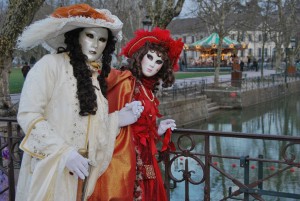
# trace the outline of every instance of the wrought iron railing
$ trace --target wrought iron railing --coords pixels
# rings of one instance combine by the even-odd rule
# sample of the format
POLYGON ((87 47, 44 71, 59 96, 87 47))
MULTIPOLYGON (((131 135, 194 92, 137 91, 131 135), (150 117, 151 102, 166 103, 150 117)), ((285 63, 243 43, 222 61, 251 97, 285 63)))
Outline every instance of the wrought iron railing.
MULTIPOLYGON (((230 199, 243 200, 247 201, 254 198, 261 201, 265 200, 264 196, 272 196, 277 198, 300 199, 300 190, 296 191, 298 193, 283 192, 279 192, 275 189, 264 189, 263 184, 268 181, 277 177, 284 172, 293 172, 300 167, 299 157, 295 147, 300 145, 300 137, 259 134, 236 133, 230 132, 220 132, 206 131, 187 129, 178 129, 173 132, 173 137, 174 141, 177 146, 177 150, 164 153, 160 155, 165 165, 165 184, 169 198, 171 191, 177 188, 178 183, 184 182, 184 189, 180 189, 185 193, 184 200, 191 200, 189 189, 191 185, 204 185, 203 188, 198 190, 198 200, 203 200, 207 201, 216 200, 226 200, 230 199), (222 139, 226 138, 269 141, 275 141, 280 143, 281 156, 277 159, 265 158, 260 153, 258 157, 246 155, 226 155, 213 153, 211 142, 212 138, 218 138, 222 139), (226 195, 221 195, 221 198, 211 197, 212 182, 217 178, 212 178, 212 170, 219 172, 217 177, 221 176, 229 181, 233 185, 227 186, 228 190, 226 195), (224 165, 226 161, 239 161, 239 165, 243 170, 243 176, 238 177, 232 174, 224 165), (257 169, 257 175, 255 179, 252 175, 251 179, 249 174, 251 169, 257 169), (198 171, 200 171, 197 181, 192 176, 198 171), (197 150, 199 146, 204 147, 202 151, 197 150), (180 158, 181 167, 182 168, 178 168, 178 162, 180 158), (223 165, 218 162, 219 160, 225 161, 223 165), (293 154, 289 155, 290 150, 294 150, 293 154), (199 143, 199 137, 204 138, 199 143), (268 168, 267 175, 264 169, 268 168), (198 164, 192 166, 191 164, 198 164)), ((237 163, 232 163, 230 168, 237 168, 237 163)), ((285 181, 279 181, 288 184, 290 177, 285 181)), ((268 153, 268 150, 264 150, 263 153, 268 153)), ((252 149, 257 149, 254 145, 252 149)), ((215 189, 213 193, 217 193, 215 189)))
POLYGON ((215 89, 227 90, 244 91, 248 91, 261 88, 267 88, 285 84, 288 83, 298 81, 300 80, 300 74, 296 74, 292 76, 285 76, 284 74, 280 73, 278 74, 274 74, 266 76, 262 77, 264 78, 258 77, 245 77, 247 76, 242 77, 242 79, 233 80, 229 79, 220 79, 219 82, 218 86, 215 86, 215 84, 207 84, 204 90, 215 89))
POLYGON ((205 77, 202 79, 190 79, 180 80, 171 87, 167 88, 161 88, 156 95, 157 95, 160 101, 166 102, 164 101, 185 100, 191 98, 195 98, 201 95, 205 94, 205 90, 213 90, 220 89, 218 90, 239 91, 248 91, 261 88, 267 88, 282 85, 282 86, 287 83, 298 81, 300 80, 300 74, 296 74, 292 76, 285 77, 285 75, 281 73, 277 74, 274 74, 262 77, 264 78, 258 77, 247 77, 245 76, 238 80, 224 79, 219 79, 219 83, 217 86, 213 83, 208 83, 205 77))
MULTIPOLYGON (((300 199, 300 193, 282 192, 278 192, 274 189, 264 189, 264 183, 271 179, 278 180, 278 176, 285 172, 299 171, 300 165, 297 154, 300 149, 296 149, 300 144, 300 137, 259 134, 233 133, 231 132, 217 132, 186 129, 178 129, 173 132, 173 140, 177 146, 177 151, 167 151, 160 155, 160 159, 164 161, 163 166, 166 190, 170 198, 171 192, 178 189, 180 183, 184 183, 184 188, 180 190, 184 196, 184 200, 194 200, 190 198, 190 185, 199 185, 197 193, 202 196, 198 199, 207 201, 216 200, 210 195, 213 193, 211 183, 216 179, 211 171, 217 171, 219 175, 233 183, 227 186, 228 193, 218 200, 238 199, 243 200, 249 200, 253 197, 257 200, 265 200, 264 195, 286 198, 300 199), (213 138, 228 139, 240 139, 268 141, 272 141, 279 142, 281 153, 279 159, 267 158, 263 158, 261 153, 257 158, 249 155, 226 155, 213 153, 211 142, 213 138), (231 164, 231 168, 242 168, 243 176, 237 176, 228 171, 218 160, 239 161, 231 164), (250 172, 254 165, 257 172, 257 178, 250 177, 250 172), (263 171, 268 163, 268 174, 263 171), (197 171, 201 173, 196 177, 192 177, 197 171), (192 166, 191 160, 196 162, 197 166, 192 166), (294 152, 290 155, 291 149, 294 152), (204 148, 199 150, 199 146, 204 148), (175 167, 178 162, 179 166, 175 167)), ((15 201, 15 188, 18 176, 22 153, 19 149, 20 142, 23 137, 23 133, 17 123, 15 118, 0 118, 1 128, 1 160, 0 168, 2 179, 0 193, 0 200, 4 200, 15 201)), ((284 183, 290 183, 291 178, 287 177, 284 183)), ((268 150, 264 150, 263 154, 268 153, 268 150)))
POLYGON ((19 148, 19 145, 23 137, 23 135, 19 125, 18 126, 16 118, 4 118, 0 117, 1 130, 0 133, 0 148, 1 152, 0 163, 0 181, 1 179, 0 188, 0 200, 4 200, 15 201, 15 188, 18 176, 18 174, 21 162, 22 152, 19 148))
POLYGON ((197 96, 202 95, 204 94, 205 86, 206 85, 205 80, 194 80, 188 81, 184 80, 174 84, 172 87, 168 88, 163 88, 159 91, 157 95, 160 100, 163 101, 185 100, 188 99, 192 98, 196 98, 197 96))

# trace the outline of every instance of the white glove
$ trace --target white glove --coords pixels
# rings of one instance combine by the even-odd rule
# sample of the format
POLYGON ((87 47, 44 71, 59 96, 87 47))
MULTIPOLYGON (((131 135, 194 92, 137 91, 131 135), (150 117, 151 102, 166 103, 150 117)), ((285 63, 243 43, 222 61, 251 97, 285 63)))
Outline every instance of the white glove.
POLYGON ((87 159, 80 155, 77 151, 73 150, 68 154, 66 164, 66 166, 71 172, 75 173, 78 177, 82 179, 82 180, 89 175, 88 169, 89 165, 88 163, 88 159, 87 159))
POLYGON ((157 131, 159 136, 163 135, 169 127, 170 129, 171 127, 171 130, 177 129, 176 128, 175 120, 171 119, 168 119, 160 121, 159 128, 158 126, 158 131, 157 131))
POLYGON ((121 127, 129 125, 135 123, 140 116, 144 109, 141 102, 139 101, 134 101, 130 103, 128 103, 118 112, 119 120, 119 127, 121 127))

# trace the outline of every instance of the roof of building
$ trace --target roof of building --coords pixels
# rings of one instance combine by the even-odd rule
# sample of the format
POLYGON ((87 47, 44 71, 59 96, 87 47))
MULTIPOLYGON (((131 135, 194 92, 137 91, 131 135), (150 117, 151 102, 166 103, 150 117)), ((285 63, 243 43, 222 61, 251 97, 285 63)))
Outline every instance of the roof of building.
POLYGON ((207 32, 207 29, 204 22, 201 19, 197 18, 177 18, 173 20, 172 20, 170 24, 167 27, 171 32, 174 35, 180 35, 188 33, 190 34, 192 33, 196 33, 207 32))

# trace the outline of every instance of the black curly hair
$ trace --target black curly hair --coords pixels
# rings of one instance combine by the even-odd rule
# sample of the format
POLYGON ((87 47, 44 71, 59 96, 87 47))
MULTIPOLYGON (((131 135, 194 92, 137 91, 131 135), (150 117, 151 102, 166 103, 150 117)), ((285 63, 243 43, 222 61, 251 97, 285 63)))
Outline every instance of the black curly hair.
MULTIPOLYGON (((57 53, 68 52, 70 59, 70 63, 73 67, 73 72, 74 76, 77 80, 77 96, 79 101, 80 109, 79 114, 82 116, 86 116, 90 114, 95 115, 97 110, 97 97, 95 93, 95 86, 93 86, 91 76, 92 78, 92 73, 89 69, 87 65, 87 56, 82 53, 82 49, 79 40, 79 33, 85 28, 78 28, 65 33, 65 40, 66 48, 59 47, 57 53)), ((113 36, 111 31, 108 29, 108 39, 107 44, 103 52, 102 61, 102 67, 101 74, 97 77, 101 90, 102 94, 106 97, 107 91, 107 84, 105 80, 109 73, 110 73, 111 67, 112 54, 115 50, 116 38, 113 36)))
MULTIPOLYGON (((175 80, 174 74, 172 69, 172 65, 167 53, 168 53, 169 50, 165 48, 165 46, 160 44, 145 42, 147 43, 131 56, 133 57, 128 59, 128 64, 127 69, 131 71, 133 75, 138 79, 136 80, 140 80, 143 78, 141 62, 143 58, 148 52, 150 49, 150 51, 154 51, 160 54, 163 60, 163 64, 162 68, 158 71, 158 73, 154 75, 154 79, 156 79, 156 83, 155 86, 159 85, 159 79, 163 80, 162 81, 162 87, 165 88, 172 86, 175 80)), ((157 86, 153 90, 154 92, 157 91, 157 86)))

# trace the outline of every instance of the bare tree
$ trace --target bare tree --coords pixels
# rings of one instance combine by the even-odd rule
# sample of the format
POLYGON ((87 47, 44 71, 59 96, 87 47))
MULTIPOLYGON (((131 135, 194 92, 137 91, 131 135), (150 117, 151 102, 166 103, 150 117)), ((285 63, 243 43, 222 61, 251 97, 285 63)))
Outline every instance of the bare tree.
POLYGON ((215 68, 214 83, 217 87, 219 82, 219 77, 221 58, 222 45, 224 37, 228 36, 230 31, 237 27, 241 24, 243 19, 239 1, 233 0, 198 0, 199 8, 199 13, 198 15, 201 20, 205 22, 208 26, 212 28, 213 32, 216 32, 219 36, 219 43, 217 51, 217 64, 215 68))
POLYGON ((178 16, 180 13, 184 4, 185 0, 154 0, 150 1, 144 1, 144 5, 146 5, 146 11, 147 13, 150 17, 152 21, 152 25, 155 26, 165 29, 170 22, 171 22, 173 18, 178 16))
POLYGON ((11 69, 13 50, 15 46, 18 35, 22 32, 25 26, 29 24, 32 20, 35 13, 43 3, 45 0, 36 0, 32 1, 24 0, 10 0, 9 2, 8 9, 3 22, 3 25, 0 31, 0 93, 0 116, 6 116, 10 115, 10 111, 14 112, 16 110, 9 110, 12 106, 9 90, 9 85, 8 81, 10 69, 11 69))
MULTIPOLYGON (((276 69, 280 68, 283 55, 288 53, 287 52, 291 39, 298 40, 299 30, 299 16, 300 6, 299 1, 295 0, 276 0, 271 2, 275 8, 268 23, 269 27, 268 28, 271 39, 275 42, 276 54, 276 69)), ((294 63, 294 55, 298 54, 300 47, 299 42, 296 47, 290 52, 291 54, 290 60, 285 62, 294 63)))
POLYGON ((152 23, 152 27, 157 26, 162 28, 166 28, 166 26, 170 23, 172 19, 180 14, 183 4, 185 0, 150 0, 152 1, 144 0, 134 0, 136 1, 128 0, 112 0, 108 1, 103 1, 95 2, 94 5, 99 8, 103 7, 108 9, 118 16, 124 24, 123 29, 123 38, 122 42, 118 44, 117 49, 117 54, 119 53, 122 46, 129 40, 133 37, 133 33, 138 29, 142 28, 142 22, 146 16, 150 16, 152 23))
POLYGON ((269 0, 265 1, 261 1, 260 3, 261 13, 260 17, 261 16, 260 21, 261 23, 259 27, 261 31, 262 35, 262 51, 261 66, 260 71, 261 69, 261 77, 263 78, 264 63, 265 53, 265 45, 270 35, 269 28, 271 21, 271 17, 270 17, 274 11, 275 8, 273 4, 272 5, 272 0, 269 0))

